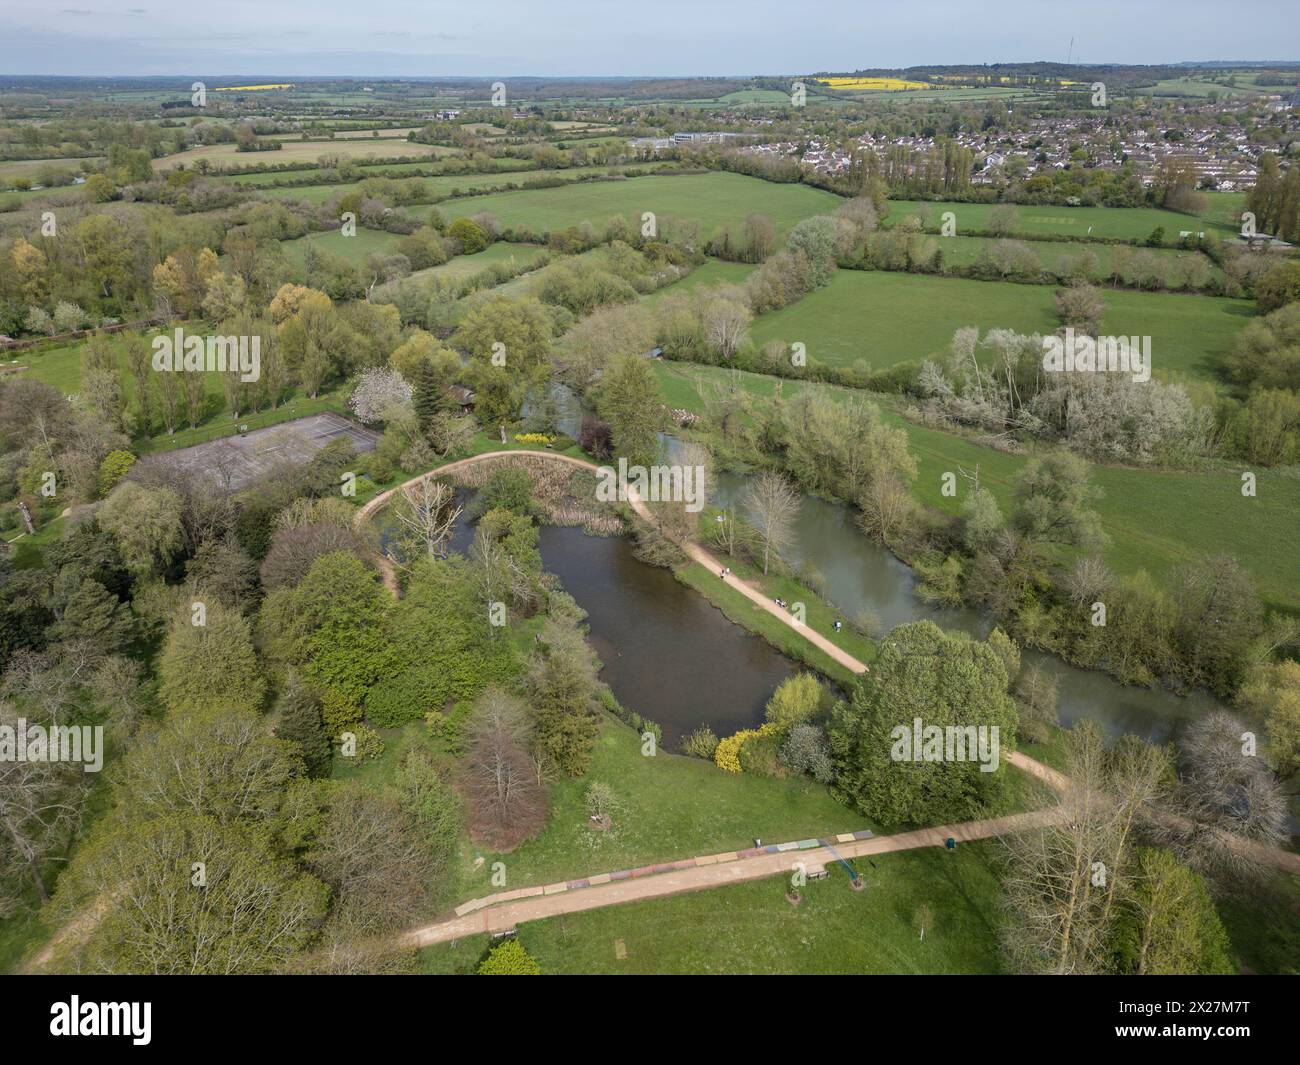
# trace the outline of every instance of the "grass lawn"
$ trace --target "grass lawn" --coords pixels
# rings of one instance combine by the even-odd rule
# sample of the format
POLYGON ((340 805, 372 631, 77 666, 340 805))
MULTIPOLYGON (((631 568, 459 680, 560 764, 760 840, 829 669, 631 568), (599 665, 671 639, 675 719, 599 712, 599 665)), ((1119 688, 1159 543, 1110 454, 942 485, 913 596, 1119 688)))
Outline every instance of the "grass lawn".
POLYGON ((484 250, 472 255, 457 256, 445 263, 412 273, 409 278, 416 279, 437 278, 451 280, 459 280, 499 264, 529 266, 545 253, 546 249, 539 245, 503 242, 493 244, 484 250))
MULTIPOLYGON (((497 173, 469 173, 418 178, 434 197, 449 196, 461 191, 502 186, 510 184, 525 186, 532 182, 556 179, 567 181, 577 181, 594 173, 607 173, 613 170, 624 171, 629 167, 574 168, 565 170, 529 170, 521 172, 513 170, 497 173)), ((355 188, 355 184, 341 184, 335 183, 259 189, 265 196, 290 200, 305 200, 314 204, 324 203, 355 188)), ((261 185, 274 179, 300 176, 302 172, 235 175, 229 180, 261 185), (254 183, 253 178, 263 179, 254 183)), ((375 173, 366 176, 383 176, 390 169, 400 177, 403 170, 427 164, 394 164, 389 168, 374 166, 375 173)), ((427 210, 413 208, 423 217, 427 216, 427 210)), ((650 170, 655 166, 644 166, 635 169, 650 170)))
POLYGON ((656 290, 644 296, 641 301, 644 305, 653 309, 670 293, 691 292, 704 288, 722 284, 742 284, 757 267, 753 264, 737 263, 710 258, 680 281, 656 290))
MULTIPOLYGON (((337 385, 314 398, 308 397, 295 387, 278 408, 245 415, 236 420, 230 417, 219 372, 205 372, 206 406, 204 416, 197 428, 182 428, 169 436, 158 423, 158 401, 154 396, 155 432, 146 439, 134 441, 133 448, 140 454, 185 447, 234 433, 242 424, 254 429, 329 410, 342 413, 341 386, 337 385)), ((83 341, 33 352, 24 352, 22 362, 30 368, 21 375, 52 385, 71 395, 80 389, 83 341)), ((122 372, 119 379, 129 409, 134 409, 135 384, 128 371, 121 334, 110 334, 107 339, 117 353, 122 372)), ((358 230, 357 241, 367 231, 358 230)), ((342 240, 341 234, 330 234, 342 240)), ((184 408, 182 399, 182 426, 184 408)))
POLYGON ((181 166, 190 167, 202 159, 208 161, 217 170, 228 167, 277 164, 289 162, 317 162, 322 156, 333 155, 358 160, 366 158, 391 158, 456 154, 454 149, 405 141, 302 141, 285 138, 280 149, 255 152, 240 152, 233 142, 193 148, 153 160, 153 169, 163 171, 181 166))
MULTIPOLYGON (((1300 555, 1293 550, 1295 514, 1300 512, 1300 473, 1293 469, 1257 470, 1257 498, 1241 496, 1241 467, 1222 464, 1204 473, 1095 466, 1092 478, 1105 494, 1096 506, 1110 542, 1104 553, 1111 567, 1124 574, 1143 569, 1157 576, 1200 555, 1232 554, 1251 572, 1261 596, 1273 607, 1300 612, 1300 555)), ((881 396, 885 419, 907 431, 910 448, 919 460, 919 473, 912 490, 928 506, 957 514, 962 499, 941 496, 942 473, 979 466, 981 485, 992 490, 1006 514, 1010 507, 1014 482, 1028 457, 1011 455, 981 446, 961 436, 916 425, 897 414, 881 396)), ((655 361, 653 368, 659 379, 661 396, 669 406, 702 409, 694 380, 729 372, 721 369, 655 361)), ((760 375, 741 374, 742 386, 757 397, 771 397, 777 379, 760 375)), ((851 390, 787 381, 782 385, 787 400, 804 387, 823 388, 833 396, 846 397, 851 390)))
POLYGON ((399 235, 380 230, 370 229, 358 225, 353 236, 344 236, 340 229, 311 233, 298 239, 282 242, 282 246, 290 258, 301 267, 305 261, 308 244, 315 246, 317 250, 339 256, 355 265, 362 263, 368 255, 393 253, 401 239, 399 235))
POLYGON ((520 225, 542 233, 588 222, 598 227, 615 215, 635 220, 638 227, 643 212, 654 212, 661 220, 671 217, 699 220, 704 236, 724 226, 738 227, 753 212, 768 215, 781 237, 802 218, 831 211, 843 201, 835 195, 800 184, 776 184, 738 174, 715 172, 705 174, 657 175, 619 181, 510 192, 460 199, 438 205, 438 209, 448 220, 489 211, 504 226, 520 225))
MULTIPOLYGON (((976 326, 983 332, 993 328, 1010 328, 1020 332, 1050 334, 1058 324, 1054 287, 889 272, 839 270, 829 284, 785 308, 760 316, 749 331, 756 347, 773 340, 805 343, 809 359, 835 366, 850 366, 860 359, 876 370, 945 353, 957 328, 976 326)), ((1186 374, 1214 383, 1216 366, 1253 313, 1251 303, 1226 298, 1107 289, 1103 330, 1105 334, 1151 336, 1154 376, 1186 374)))
MULTIPOLYGON (((1163 228, 1165 243, 1177 244, 1181 230, 1215 231, 1224 236, 1235 236, 1238 228, 1159 208, 1131 208, 1016 205, 1019 219, 1014 227, 1016 235, 1035 236, 1096 237, 1129 240, 1146 240, 1157 227, 1163 228)), ((989 215, 1001 205, 935 201, 891 200, 889 214, 883 224, 893 225, 910 215, 920 215, 928 228, 938 228, 941 214, 949 210, 956 215, 957 233, 988 230, 989 215)))
MULTIPOLYGON (((797 908, 786 901, 787 881, 777 878, 561 916, 520 926, 520 940, 546 974, 736 974, 995 973, 1001 969, 996 938, 1000 892, 997 877, 998 845, 992 841, 961 844, 953 853, 935 848, 856 860, 867 889, 853 892, 841 867, 832 864, 829 879, 807 883, 797 908), (913 914, 924 903, 933 915, 923 941, 913 924, 913 914)), ((421 970, 433 973, 473 973, 490 945, 485 934, 420 951, 421 970)))
MULTIPOLYGON (((1154 256, 1162 269, 1166 287, 1183 288, 1187 269, 1204 268, 1205 284, 1222 277, 1222 271, 1207 256, 1196 250, 1176 248, 1131 249, 1125 246, 1130 259, 1144 251, 1154 256)), ((1100 244, 1082 244, 1042 240, 1030 243, 1044 269, 1058 273, 1067 273, 1086 251, 1095 257, 1101 270, 1110 271, 1116 245, 1100 244)), ((936 237, 937 247, 942 251, 944 266, 970 266, 980 262, 982 257, 991 255, 999 240, 989 237, 959 235, 949 237, 936 237)))

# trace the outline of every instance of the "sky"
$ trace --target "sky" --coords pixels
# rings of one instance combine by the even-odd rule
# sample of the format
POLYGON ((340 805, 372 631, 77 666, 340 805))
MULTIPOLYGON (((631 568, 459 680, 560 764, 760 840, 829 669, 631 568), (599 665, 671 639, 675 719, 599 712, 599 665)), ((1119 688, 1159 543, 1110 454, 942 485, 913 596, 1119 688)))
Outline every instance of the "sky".
POLYGON ((1151 63, 1215 60, 1300 60, 1300 21, 1295 0, 803 0, 366 0, 124 0, 0 0, 0 75, 240 75, 396 77, 497 76, 667 76, 791 74, 924 64, 1020 61, 1151 63))

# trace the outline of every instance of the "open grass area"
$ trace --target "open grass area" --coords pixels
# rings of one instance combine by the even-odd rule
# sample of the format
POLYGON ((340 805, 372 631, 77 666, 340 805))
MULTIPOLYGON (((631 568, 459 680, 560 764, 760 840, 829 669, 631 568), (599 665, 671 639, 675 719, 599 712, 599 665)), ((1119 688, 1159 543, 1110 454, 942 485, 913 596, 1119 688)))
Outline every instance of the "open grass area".
MULTIPOLYGON (((629 167, 574 168, 565 170, 508 170, 497 173, 471 173, 419 178, 434 197, 450 196, 471 190, 509 185, 527 186, 531 183, 556 180, 579 181, 596 173, 625 172, 629 167)), ((356 185, 334 183, 262 189, 263 194, 277 199, 302 200, 315 204, 324 203, 353 189, 356 185)), ((251 184, 264 184, 271 180, 299 175, 296 171, 292 174, 281 173, 234 176, 230 180, 251 184), (254 183, 253 178, 263 179, 254 183)), ((396 164, 390 168, 400 177, 403 171, 418 168, 421 164, 396 164)), ((428 210, 416 207, 407 210, 427 218, 428 210)), ((657 168, 654 164, 632 168, 638 171, 649 171, 657 168)), ((380 166, 372 168, 377 174, 386 173, 388 168, 380 166)))
MULTIPOLYGON (((1001 971, 996 935, 1000 894, 997 876, 998 846, 995 842, 964 843, 952 852, 936 848, 856 860, 867 888, 859 893, 850 889, 844 869, 832 864, 828 879, 806 884, 798 907, 786 900, 787 880, 777 878, 556 917, 520 926, 520 941, 539 962, 543 974, 734 974, 993 973, 1001 971), (922 941, 912 920, 920 905, 928 906, 934 918, 922 941)), ((419 959, 423 972, 472 973, 490 945, 487 935, 422 949, 419 959)))
POLYGON ((614 215, 634 220, 639 228, 642 213, 653 212, 662 220, 671 217, 698 220, 705 236, 725 226, 738 227, 750 213, 767 214, 781 237, 802 218, 831 211, 843 201, 832 194, 800 184, 776 184, 732 173, 714 172, 705 174, 656 175, 620 181, 510 192, 460 199, 438 205, 438 210, 449 220, 485 211, 494 215, 502 226, 523 226, 542 233, 588 222, 599 227, 614 215))
POLYGON ((656 308, 670 293, 691 292, 721 284, 742 284, 757 267, 753 264, 737 263, 716 259, 709 259, 681 280, 656 290, 642 297, 641 302, 649 308, 656 308))
MULTIPOLYGON (((169 436, 158 422, 156 396, 154 406, 155 430, 149 437, 135 441, 133 447, 141 454, 190 446, 235 433, 242 424, 255 429, 325 411, 342 411, 342 386, 337 384, 312 399, 295 386, 275 410, 265 409, 256 413, 243 415, 236 421, 229 414, 220 373, 205 372, 205 410, 199 425, 192 429, 182 420, 184 426, 169 436)), ((68 394, 75 394, 80 388, 83 341, 33 352, 24 352, 22 362, 28 369, 21 375, 47 383, 68 394)), ((128 409, 134 409, 135 383, 128 371, 121 334, 110 334, 107 339, 117 354, 121 369, 120 382, 128 409)))
POLYGON ((316 162, 323 156, 334 155, 357 160, 366 159, 426 156, 432 157, 456 153, 452 148, 405 141, 378 140, 334 141, 302 141, 285 138, 280 149, 254 152, 239 152, 235 143, 201 146, 153 160, 154 170, 170 170, 180 166, 191 167, 203 158, 216 170, 229 167, 278 164, 289 162, 316 162))
MULTIPOLYGON (((1187 288, 1188 271, 1198 270, 1199 288, 1222 279, 1222 270, 1200 251, 1180 248, 1162 248, 1142 249, 1136 252, 1126 247, 1107 244, 1079 244, 1038 240, 1029 244, 1045 271, 1068 275, 1086 252, 1094 257, 1100 271, 1109 272, 1113 267, 1117 247, 1127 255, 1130 263, 1135 254, 1148 253, 1155 259, 1166 287, 1172 289, 1187 288)), ((971 266, 982 261, 996 262, 995 249, 999 242, 997 238, 958 235, 935 238, 945 266, 971 266)))
MULTIPOLYGON (((1180 231, 1214 231, 1224 236, 1235 236, 1238 229, 1217 222, 1158 208, 1124 208, 1015 205, 1018 215, 1014 228, 1015 235, 1083 238, 1090 237, 1145 241, 1157 227, 1164 229, 1165 243, 1177 244, 1180 231)), ((919 215, 928 227, 938 228, 943 213, 950 211, 956 216, 956 233, 988 230, 990 215, 1002 205, 935 201, 891 200, 886 226, 895 225, 910 215, 919 215)))
POLYGON ((457 280, 465 278, 497 265, 507 265, 513 268, 529 266, 546 253, 546 249, 539 245, 520 243, 498 242, 473 255, 457 256, 445 263, 412 273, 410 277, 414 279, 437 278, 447 280, 457 280))
POLYGON ((393 253, 401 239, 399 235, 380 230, 370 229, 358 225, 353 236, 345 236, 341 229, 310 233, 296 240, 282 242, 283 247, 293 261, 301 266, 305 261, 307 246, 314 246, 317 250, 339 256, 356 265, 361 264, 368 255, 393 253))
MULTIPOLYGON (((1262 597, 1273 607, 1300 613, 1300 554, 1294 551, 1294 515, 1300 511, 1300 471, 1290 468, 1256 470, 1258 495, 1253 499, 1241 496, 1241 467, 1223 463, 1207 471, 1190 472, 1095 465, 1092 478, 1104 493, 1096 507, 1110 541, 1103 554, 1116 571, 1129 574, 1141 569, 1158 576, 1201 555, 1231 554, 1250 572, 1262 597)), ((1005 514, 1012 504, 1013 486, 1028 457, 993 450, 964 437, 918 425, 900 416, 885 397, 879 397, 886 420, 904 429, 920 467, 912 490, 927 506, 956 514, 962 499, 941 496, 942 474, 979 466, 981 486, 992 490, 1005 514)), ((695 381, 729 372, 715 368, 655 362, 661 396, 668 405, 698 411, 702 408, 695 381)), ((777 379, 742 373, 742 386, 758 398, 772 396, 777 379)), ((852 391, 831 386, 785 381, 782 387, 787 400, 804 387, 823 389, 830 395, 845 399, 852 391)))
MULTIPOLYGON (((1026 333, 1051 333, 1058 325, 1054 287, 889 272, 840 270, 829 284, 787 307, 758 318, 750 330, 757 346, 772 340, 805 343, 809 359, 835 366, 848 366, 860 359, 876 370, 945 353, 957 328, 976 326, 983 332, 993 328, 1007 328, 1026 333)), ((1154 376, 1186 375, 1216 383, 1215 367, 1254 312, 1248 301, 1184 294, 1107 290, 1104 334, 1151 336, 1154 376)))

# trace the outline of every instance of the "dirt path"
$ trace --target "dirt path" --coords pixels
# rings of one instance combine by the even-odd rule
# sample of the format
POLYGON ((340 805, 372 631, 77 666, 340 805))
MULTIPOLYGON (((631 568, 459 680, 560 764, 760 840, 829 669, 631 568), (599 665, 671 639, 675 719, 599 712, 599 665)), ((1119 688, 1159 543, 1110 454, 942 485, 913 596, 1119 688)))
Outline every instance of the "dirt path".
POLYGON ((644 870, 591 876, 585 879, 499 893, 458 906, 456 917, 412 930, 400 939, 403 946, 418 947, 457 939, 477 933, 506 931, 524 922, 653 898, 664 897, 788 874, 801 863, 808 874, 818 873, 836 859, 824 842, 830 842, 844 859, 930 847, 944 847, 948 837, 960 842, 990 838, 1047 824, 1064 813, 1053 809, 928 828, 886 837, 855 838, 851 833, 830 840, 783 844, 777 853, 769 853, 770 848, 702 856, 644 870))

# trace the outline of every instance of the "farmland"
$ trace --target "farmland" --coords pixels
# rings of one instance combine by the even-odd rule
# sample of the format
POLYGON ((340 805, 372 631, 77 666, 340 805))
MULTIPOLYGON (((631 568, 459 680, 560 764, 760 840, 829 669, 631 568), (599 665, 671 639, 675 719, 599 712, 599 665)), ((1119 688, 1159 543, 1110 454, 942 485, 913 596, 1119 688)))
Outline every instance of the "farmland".
POLYGON ((215 170, 230 167, 292 162, 317 162, 322 156, 333 155, 356 160, 413 156, 433 157, 454 153, 454 149, 405 141, 353 142, 284 140, 280 149, 254 152, 240 152, 235 144, 229 143, 194 148, 153 160, 153 167, 158 170, 168 170, 181 166, 191 166, 205 159, 215 170))
POLYGON ((759 212, 768 215, 781 235, 803 218, 833 209, 841 201, 832 194, 800 185, 776 185, 728 172, 673 176, 654 175, 623 181, 539 190, 518 191, 466 198, 439 205, 439 211, 450 219, 488 211, 504 226, 522 226, 534 232, 547 232, 588 222, 597 227, 616 215, 635 220, 639 228, 641 214, 653 211, 661 220, 675 216, 697 220, 706 235, 726 226, 739 226, 748 215, 759 212))
MULTIPOLYGON (((1039 206, 1019 205, 1007 235, 1079 239, 1102 238, 1135 241, 1144 241, 1158 228, 1163 229, 1165 243, 1177 244, 1180 231, 1208 231, 1235 238, 1237 228, 1212 219, 1206 220, 1158 208, 1127 208, 1039 206)), ((1000 205, 935 201, 891 200, 885 225, 895 225, 909 216, 919 216, 928 228, 938 229, 944 211, 955 214, 957 234, 989 231, 991 217, 1000 205)))
MULTIPOLYGON (((982 331, 1003 327, 1026 333, 1051 333, 1058 325, 1053 287, 881 272, 839 271, 830 284, 788 307, 757 318, 751 332, 758 345, 773 340, 805 343, 810 360, 844 367, 862 359, 875 370, 945 352, 956 329, 974 325, 982 331)), ((1214 382, 1215 365, 1254 310, 1249 302, 1214 297, 1107 290, 1104 329, 1107 334, 1152 336, 1155 376, 1183 374, 1214 382)))

